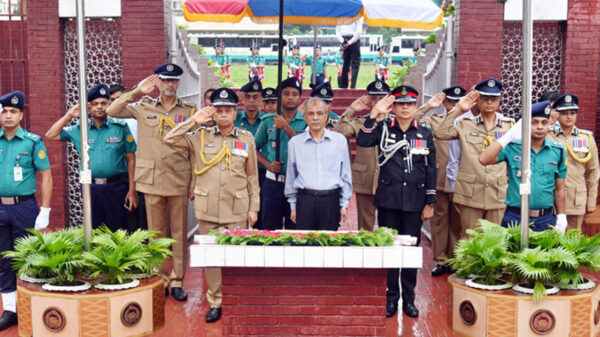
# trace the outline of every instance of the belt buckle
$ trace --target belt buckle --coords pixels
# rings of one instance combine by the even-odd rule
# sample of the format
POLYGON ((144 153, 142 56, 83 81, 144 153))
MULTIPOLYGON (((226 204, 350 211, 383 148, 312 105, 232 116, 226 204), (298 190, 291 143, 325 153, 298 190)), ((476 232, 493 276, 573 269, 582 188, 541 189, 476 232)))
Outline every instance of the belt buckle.
POLYGON ((4 205, 11 205, 15 204, 15 198, 13 197, 1 197, 1 203, 4 205))
POLYGON ((101 185, 107 184, 108 180, 107 178, 94 178, 93 180, 94 184, 101 185))
POLYGON ((529 216, 532 217, 539 217, 541 210, 529 210, 529 216))

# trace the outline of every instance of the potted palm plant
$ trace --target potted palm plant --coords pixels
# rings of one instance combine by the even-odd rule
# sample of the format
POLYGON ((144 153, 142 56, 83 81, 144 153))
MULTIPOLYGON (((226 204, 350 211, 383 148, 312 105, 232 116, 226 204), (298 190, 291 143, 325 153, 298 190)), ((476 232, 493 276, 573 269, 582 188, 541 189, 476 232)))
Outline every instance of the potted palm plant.
POLYGON ((101 281, 94 287, 107 290, 118 290, 136 287, 140 281, 132 277, 134 267, 138 270, 143 270, 146 266, 146 260, 151 257, 150 253, 144 248, 143 242, 153 237, 148 233, 150 232, 139 229, 129 235, 125 230, 118 230, 113 232, 105 226, 101 226, 94 234, 91 241, 91 249, 82 253, 87 269, 90 273, 90 277, 101 281))
MULTIPOLYGON (((56 232, 41 233, 34 229, 29 229, 31 236, 21 238, 15 246, 15 250, 6 252, 3 255, 13 259, 13 268, 18 269, 18 274, 22 275, 27 274, 38 276, 46 276, 47 282, 42 286, 44 290, 57 291, 82 291, 90 288, 90 283, 75 279, 82 273, 85 263, 81 256, 84 246, 83 239, 83 229, 78 227, 56 232), (31 251, 32 247, 36 250, 31 251)), ((26 281, 31 278, 23 277, 26 281)))
POLYGON ((499 290, 511 288, 512 284, 507 281, 502 279, 505 265, 505 260, 508 255, 509 236, 505 228, 497 226, 491 226, 489 222, 480 221, 479 226, 480 232, 473 230, 467 230, 468 238, 461 239, 457 244, 455 250, 455 257, 449 260, 451 266, 457 270, 456 277, 463 278, 473 277, 465 283, 471 287, 490 290, 499 290))
POLYGON ((584 235, 578 230, 569 230, 565 235, 560 237, 558 241, 561 246, 573 253, 577 261, 577 265, 566 268, 561 268, 556 271, 559 281, 559 286, 561 289, 580 290, 590 289, 596 286, 594 282, 584 277, 579 271, 579 267, 584 267, 597 272, 600 268, 600 235, 597 234, 591 238, 584 235))

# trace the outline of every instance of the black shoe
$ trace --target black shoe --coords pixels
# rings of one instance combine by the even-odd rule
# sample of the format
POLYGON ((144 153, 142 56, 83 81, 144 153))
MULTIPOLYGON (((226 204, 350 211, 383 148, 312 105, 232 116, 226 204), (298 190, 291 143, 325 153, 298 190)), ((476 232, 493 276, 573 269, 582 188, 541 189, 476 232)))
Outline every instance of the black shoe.
POLYGON ((455 269, 448 265, 447 267, 446 265, 446 273, 448 274, 452 274, 456 273, 456 269, 455 269))
POLYGON ((415 318, 418 317, 419 312, 414 303, 405 303, 407 302, 403 303, 403 312, 409 317, 415 318))
POLYGON ((398 307, 397 309, 398 304, 397 301, 392 301, 388 300, 387 302, 386 309, 386 317, 388 317, 388 318, 393 316, 396 314, 398 307))
POLYGON ((434 276, 440 276, 448 272, 448 267, 444 265, 440 264, 436 264, 432 270, 431 271, 431 275, 434 276))
POLYGON ((165 287, 165 297, 168 297, 169 295, 169 291, 168 287, 165 287))
POLYGON ((171 290, 171 294, 174 299, 178 301, 186 301, 188 297, 187 294, 183 288, 179 287, 172 287, 171 290))
POLYGON ((207 323, 211 323, 215 322, 219 320, 222 314, 222 309, 220 308, 211 308, 206 315, 206 321, 207 323))
POLYGON ((3 330, 7 329, 13 325, 17 325, 18 321, 17 314, 14 312, 5 310, 0 318, 0 331, 3 330))

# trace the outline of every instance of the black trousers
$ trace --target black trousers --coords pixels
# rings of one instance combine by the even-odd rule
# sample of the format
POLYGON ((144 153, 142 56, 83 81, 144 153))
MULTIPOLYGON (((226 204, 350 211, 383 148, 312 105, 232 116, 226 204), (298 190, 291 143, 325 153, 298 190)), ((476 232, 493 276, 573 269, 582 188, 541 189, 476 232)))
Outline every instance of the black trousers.
POLYGON ((358 77, 359 68, 361 59, 360 48, 360 39, 344 50, 343 59, 344 61, 342 69, 341 80, 341 88, 348 88, 348 74, 350 68, 351 70, 352 79, 350 88, 354 89, 356 88, 356 84, 358 77))
POLYGON ((261 190, 261 198, 262 210, 260 227, 254 226, 258 229, 272 230, 283 229, 295 229, 295 224, 290 219, 290 206, 284 194, 285 183, 265 178, 263 182, 263 187, 261 190))
MULTIPOLYGON (((259 185, 261 192, 263 188, 263 183, 265 179, 266 169, 262 168, 258 168, 258 171, 259 185)), ((262 214, 263 204, 264 204, 261 199, 260 208, 258 214, 257 221, 254 227, 258 229, 263 228, 261 227, 262 221, 262 214)))
MULTIPOLYGON (((421 212, 406 212, 392 209, 382 208, 378 208, 378 220, 379 226, 382 226, 396 229, 398 234, 416 236, 417 238, 417 246, 420 246, 420 238, 422 224, 421 217, 421 212)), ((417 269, 411 268, 402 268, 401 273, 399 269, 388 269, 387 280, 387 295, 388 301, 399 301, 399 285, 398 281, 400 276, 402 287, 402 294, 403 302, 414 303, 415 295, 414 291, 417 281, 417 269)))
POLYGON ((338 189, 327 195, 315 195, 305 190, 298 190, 296 206, 296 229, 305 230, 328 230, 335 231, 339 229, 340 215, 340 206, 339 202, 340 196, 340 190, 338 189))
POLYGON ((119 180, 100 185, 98 184, 91 184, 92 227, 97 228, 104 224, 112 231, 123 229, 127 230, 127 210, 124 206, 125 198, 129 188, 128 180, 119 180))

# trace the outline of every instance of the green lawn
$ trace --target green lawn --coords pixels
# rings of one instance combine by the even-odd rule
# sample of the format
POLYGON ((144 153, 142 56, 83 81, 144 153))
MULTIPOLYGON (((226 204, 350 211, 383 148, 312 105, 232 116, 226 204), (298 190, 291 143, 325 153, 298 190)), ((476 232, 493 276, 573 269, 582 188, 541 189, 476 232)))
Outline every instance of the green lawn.
MULTIPOLYGON (((248 82, 248 69, 246 65, 238 64, 233 64, 230 68, 231 81, 234 83, 234 87, 240 87, 248 82)), ((357 88, 364 89, 368 84, 374 80, 374 70, 375 68, 373 64, 362 64, 359 70, 359 77, 357 83, 357 88)), ((276 65, 267 65, 265 68, 265 81, 263 84, 264 87, 276 87, 277 69, 276 65)), ((337 66, 329 66, 327 69, 327 77, 331 76, 332 88, 338 88, 337 81, 337 66)), ((305 81, 303 87, 307 89, 310 82, 310 69, 307 68, 305 81)), ((284 79, 287 75, 287 65, 284 65, 282 69, 282 75, 284 79)))

